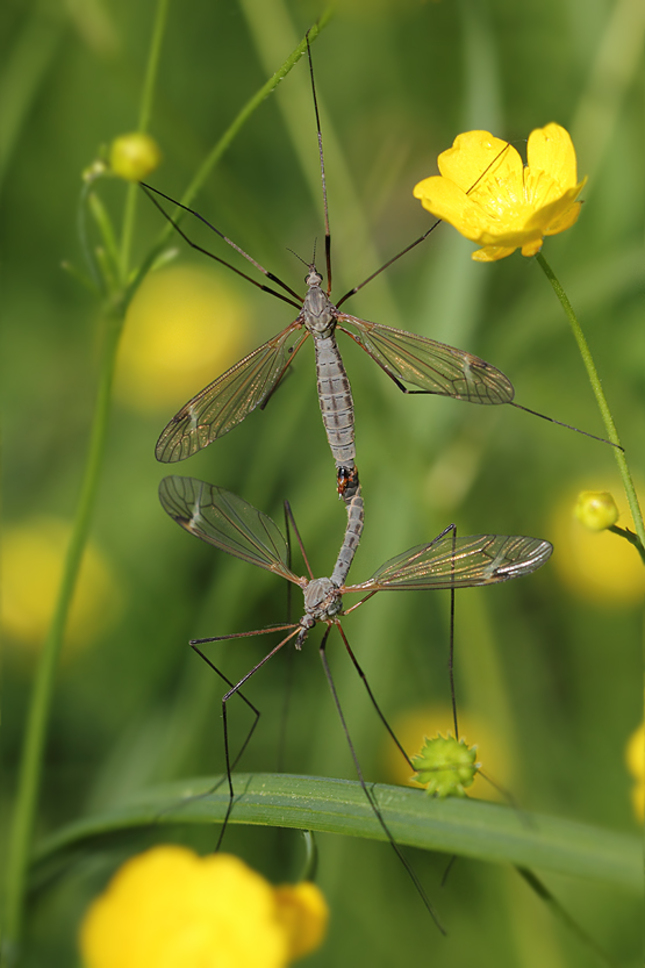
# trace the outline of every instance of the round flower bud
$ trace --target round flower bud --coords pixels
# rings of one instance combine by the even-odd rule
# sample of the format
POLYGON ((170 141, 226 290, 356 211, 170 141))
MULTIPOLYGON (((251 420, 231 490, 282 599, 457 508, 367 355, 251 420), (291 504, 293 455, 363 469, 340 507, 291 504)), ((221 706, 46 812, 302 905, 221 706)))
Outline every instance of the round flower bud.
POLYGON ((603 531, 614 525, 620 516, 612 494, 606 491, 584 491, 579 494, 574 510, 575 517, 588 529, 592 531, 603 531))
POLYGON ((415 780, 426 787, 428 793, 441 798, 449 796, 465 796, 465 789, 471 786, 479 766, 476 762, 476 747, 468 747, 463 739, 458 740, 449 733, 445 737, 440 734, 430 740, 426 738, 423 749, 417 756, 412 757, 412 764, 417 772, 415 780))
POLYGON ((114 174, 126 180, 136 182, 146 177, 158 167, 162 159, 161 151, 155 140, 146 134, 135 132, 117 137, 110 146, 109 155, 110 168, 114 174))

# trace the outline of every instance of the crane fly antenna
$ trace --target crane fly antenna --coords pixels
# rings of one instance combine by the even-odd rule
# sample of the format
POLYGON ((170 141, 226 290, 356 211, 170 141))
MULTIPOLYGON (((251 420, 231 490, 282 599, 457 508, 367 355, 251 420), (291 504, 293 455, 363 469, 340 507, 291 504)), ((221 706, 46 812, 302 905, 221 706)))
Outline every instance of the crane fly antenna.
POLYGON ((310 76, 317 131, 317 135, 320 165, 323 198, 325 233, 325 247, 327 278, 327 295, 331 293, 332 283, 331 254, 331 242, 325 169, 320 117, 316 91, 312 57, 309 39, 309 32, 306 36, 310 76))
POLYGON ((141 187, 152 202, 189 246, 228 268, 260 289, 300 309, 302 302, 300 296, 278 277, 266 269, 201 215, 201 214, 146 183, 140 182, 141 187), (216 255, 193 241, 183 230, 176 219, 169 215, 153 195, 158 195, 197 218, 234 249, 270 280, 287 292, 293 299, 286 296, 259 282, 222 258, 216 255))
POLYGON ((373 790, 369 789, 363 775, 362 769, 349 733, 326 654, 326 645, 332 625, 329 625, 319 647, 319 652, 325 673, 335 706, 338 713, 346 740, 348 744, 360 785, 384 834, 412 881, 423 903, 441 933, 446 936, 446 931, 440 922, 438 916, 429 900, 421 883, 414 870, 403 854, 388 827, 378 806, 373 790))

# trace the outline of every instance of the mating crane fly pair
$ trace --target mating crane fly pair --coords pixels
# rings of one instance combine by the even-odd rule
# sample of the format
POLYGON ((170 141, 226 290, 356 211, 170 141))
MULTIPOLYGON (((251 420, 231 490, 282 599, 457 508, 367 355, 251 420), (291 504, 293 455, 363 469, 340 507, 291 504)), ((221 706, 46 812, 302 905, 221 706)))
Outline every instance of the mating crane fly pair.
POLYGON ((328 441, 336 466, 337 487, 348 512, 344 538, 331 577, 314 578, 298 535, 309 577, 299 577, 289 566, 286 539, 272 519, 229 491, 194 479, 171 476, 160 482, 160 500, 165 510, 183 529, 233 556, 279 575, 303 590, 304 608, 300 622, 192 641, 191 645, 230 687, 222 699, 225 756, 229 798, 220 840, 232 809, 234 792, 231 774, 256 725, 259 713, 240 689, 274 655, 292 640, 300 648, 317 622, 327 626, 318 650, 363 790, 389 842, 401 860, 432 917, 440 924, 419 880, 398 847, 360 770, 324 651, 331 628, 337 628, 351 660, 360 675, 373 706, 411 768, 412 763, 386 721, 348 642, 341 620, 379 591, 448 589, 454 596, 455 589, 498 583, 533 572, 548 559, 553 549, 548 542, 529 537, 489 535, 458 537, 453 524, 429 543, 417 546, 387 561, 365 582, 347 585, 347 578, 364 526, 363 502, 355 460, 354 411, 351 389, 334 335, 337 328, 358 344, 405 393, 437 394, 486 405, 514 404, 514 387, 503 373, 474 355, 418 335, 342 313, 342 304, 401 256, 424 240, 438 223, 335 303, 331 302, 331 251, 324 162, 311 56, 308 49, 323 191, 327 288, 314 263, 308 265, 305 298, 257 262, 198 213, 148 185, 141 187, 188 244, 298 310, 298 315, 283 331, 250 353, 192 398, 172 419, 158 439, 156 459, 167 464, 188 458, 231 430, 256 408, 265 406, 309 335, 314 341, 319 403, 328 441), (236 684, 227 679, 198 647, 202 643, 259 635, 270 631, 288 634, 236 684), (272 285, 262 283, 193 241, 160 204, 158 195, 203 222, 258 270, 272 285), (226 702, 236 694, 254 711, 256 719, 236 759, 230 759, 226 702), (362 594, 360 600, 345 610, 343 595, 362 594))

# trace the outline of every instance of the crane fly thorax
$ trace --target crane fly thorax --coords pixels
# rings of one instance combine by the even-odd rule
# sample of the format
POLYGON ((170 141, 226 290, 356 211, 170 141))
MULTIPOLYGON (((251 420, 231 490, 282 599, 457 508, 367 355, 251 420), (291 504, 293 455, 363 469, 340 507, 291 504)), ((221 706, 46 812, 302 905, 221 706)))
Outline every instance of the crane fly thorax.
POLYGON ((316 269, 312 267, 305 280, 308 287, 307 293, 304 299, 301 315, 306 329, 315 336, 328 337, 333 333, 336 324, 335 309, 326 292, 321 288, 322 278, 316 269))
POLYGON ((342 611, 342 598, 339 592, 338 586, 333 583, 330 578, 320 578, 310 581, 304 590, 304 600, 306 616, 316 621, 322 621, 332 618, 342 611))

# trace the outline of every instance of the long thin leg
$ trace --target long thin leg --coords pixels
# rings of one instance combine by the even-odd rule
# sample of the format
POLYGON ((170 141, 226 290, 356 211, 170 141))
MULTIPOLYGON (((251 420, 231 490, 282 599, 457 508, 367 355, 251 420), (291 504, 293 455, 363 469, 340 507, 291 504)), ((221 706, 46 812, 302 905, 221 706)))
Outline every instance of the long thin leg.
POLYGON ((355 294, 400 258, 425 240, 438 226, 442 220, 437 220, 426 232, 394 256, 387 261, 361 283, 343 295, 341 299, 336 304, 337 309, 348 299, 355 294))
POLYGON ((384 714, 380 708, 375 698, 366 676, 362 668, 359 664, 352 650, 341 624, 338 622, 337 627, 345 646, 347 652, 357 672, 361 679, 375 710, 388 732, 393 741, 401 753, 411 770, 414 772, 414 767, 408 755, 393 731, 384 714))
POLYGON ((186 206, 157 189, 140 181, 141 187, 153 203, 189 246, 230 269, 259 288, 300 309, 302 301, 301 297, 277 276, 267 270, 196 211, 186 206), (194 242, 183 230, 175 219, 168 214, 152 193, 158 195, 200 220, 252 264, 269 279, 290 294, 291 298, 279 293, 254 279, 230 263, 194 242))
POLYGON ((308 560, 302 539, 298 528, 289 502, 286 499, 284 503, 285 509, 285 515, 293 528, 303 557, 304 562, 310 577, 313 581, 314 576, 308 560))
MULTIPOLYGON (((227 682, 232 686, 221 699, 222 707, 223 731, 226 773, 229 791, 229 800, 215 850, 219 850, 231 814, 234 798, 234 790, 232 778, 232 773, 247 745, 259 719, 260 713, 240 691, 241 687, 271 658, 291 639, 298 634, 299 626, 294 629, 283 639, 245 675, 236 684, 231 684, 227 677, 223 676, 211 661, 197 646, 197 641, 191 642, 191 646, 211 668, 227 682), (227 701, 236 693, 253 709, 256 715, 255 721, 235 760, 231 763, 229 739, 227 701)), ((215 641, 218 639, 211 639, 206 641, 215 641)))
POLYGON ((514 401, 510 401, 510 405, 518 409, 557 425, 576 432, 591 439, 607 444, 624 452, 624 447, 600 436, 592 434, 574 426, 558 420, 549 416, 533 410, 517 403, 514 401))
MULTIPOLYGON (((449 641, 449 657, 448 661, 449 677, 453 722, 455 733, 455 738, 459 740, 459 732, 454 671, 454 641, 455 619, 455 596, 456 590, 454 584, 450 589, 450 618, 449 641)), ((456 549, 457 529, 455 525, 452 525, 453 549, 452 564, 451 569, 454 573, 454 558, 456 549)))
MULTIPOLYGON (((293 687, 295 650, 289 650, 286 656, 286 665, 282 704, 278 742, 278 752, 276 766, 276 772, 284 772, 284 765, 287 735, 288 715, 293 687)), ((288 501, 284 500, 284 508, 285 530, 287 546, 287 567, 292 570, 292 548, 290 518, 290 509, 288 501)), ((292 611, 292 582, 287 582, 287 621, 291 623, 292 611)))
POLYGON ((394 839, 385 821, 376 801, 373 791, 369 790, 364 778, 360 764, 351 739, 327 659, 325 651, 328 637, 332 626, 328 626, 320 645, 319 651, 324 670, 351 754, 360 784, 381 827, 394 851, 406 870, 425 906, 441 933, 446 934, 423 888, 419 879, 394 839))

